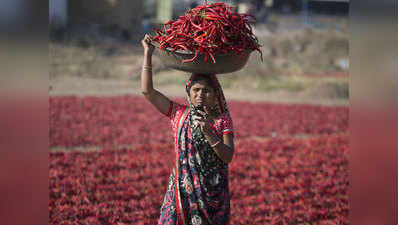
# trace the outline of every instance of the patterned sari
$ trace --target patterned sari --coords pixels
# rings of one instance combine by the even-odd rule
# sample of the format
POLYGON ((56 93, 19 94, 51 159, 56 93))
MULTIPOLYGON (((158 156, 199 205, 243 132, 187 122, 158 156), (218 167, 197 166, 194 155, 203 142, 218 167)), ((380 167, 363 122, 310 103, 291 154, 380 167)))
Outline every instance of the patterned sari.
MULTIPOLYGON (((174 132, 175 150, 176 157, 174 166, 171 173, 168 186, 160 212, 161 214, 157 225, 203 225, 207 224, 216 225, 225 225, 229 224, 230 210, 230 203, 228 181, 228 165, 221 160, 210 146, 200 129, 199 125, 193 122, 192 117, 194 110, 189 97, 189 90, 192 78, 196 75, 192 75, 188 82, 186 87, 188 98, 189 106, 181 105, 172 101, 168 115, 170 117, 172 126, 174 132)), ((230 117, 222 89, 216 77, 212 74, 211 78, 218 93, 217 108, 214 109, 218 119, 216 123, 211 125, 217 135, 221 138, 223 134, 232 133, 232 121, 230 117)))

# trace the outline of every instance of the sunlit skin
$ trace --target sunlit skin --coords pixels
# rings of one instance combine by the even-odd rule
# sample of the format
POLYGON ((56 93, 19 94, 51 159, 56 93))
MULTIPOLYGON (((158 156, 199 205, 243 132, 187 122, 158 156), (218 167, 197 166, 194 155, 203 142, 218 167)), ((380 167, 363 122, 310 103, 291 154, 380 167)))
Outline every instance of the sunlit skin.
POLYGON ((203 105, 204 107, 205 112, 201 111, 197 111, 204 116, 202 117, 194 116, 193 119, 198 120, 198 121, 202 126, 203 130, 206 130, 211 127, 205 122, 214 122, 215 118, 214 115, 210 115, 208 111, 209 108, 214 107, 215 103, 215 99, 216 95, 214 89, 210 86, 208 85, 206 81, 199 80, 193 85, 192 86, 190 90, 190 99, 192 103, 195 107, 199 105, 203 105))
POLYGON ((190 89, 190 99, 194 106, 199 106, 197 105, 201 104, 207 107, 213 107, 215 102, 215 93, 213 88, 208 85, 206 81, 198 80, 190 89))

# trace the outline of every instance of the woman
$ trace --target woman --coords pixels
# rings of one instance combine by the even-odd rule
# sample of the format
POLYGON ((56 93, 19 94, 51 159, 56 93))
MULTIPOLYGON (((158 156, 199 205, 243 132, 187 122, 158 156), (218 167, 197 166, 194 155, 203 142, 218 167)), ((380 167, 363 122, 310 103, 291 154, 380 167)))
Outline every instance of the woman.
POLYGON ((187 83, 186 88, 189 106, 183 105, 171 101, 161 93, 153 88, 151 65, 152 54, 154 50, 150 37, 146 35, 142 42, 145 54, 141 77, 141 88, 144 95, 160 112, 170 118, 174 134, 175 148, 175 165, 170 176, 167 191, 161 209, 158 225, 170 224, 187 225, 191 224, 196 225, 206 224, 217 225, 229 224, 230 208, 228 181, 228 165, 232 160, 234 151, 232 123, 221 87, 218 81, 214 75, 203 75, 193 74, 187 83), (199 109, 202 105, 203 109, 199 109))

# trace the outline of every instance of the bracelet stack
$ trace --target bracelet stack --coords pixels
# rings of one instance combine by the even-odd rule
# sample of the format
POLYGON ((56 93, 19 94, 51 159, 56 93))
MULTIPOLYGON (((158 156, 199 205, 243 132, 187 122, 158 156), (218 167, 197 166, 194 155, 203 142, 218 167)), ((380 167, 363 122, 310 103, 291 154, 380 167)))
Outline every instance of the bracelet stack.
POLYGON ((145 71, 149 71, 152 72, 152 66, 143 65, 142 69, 145 71))
POLYGON ((217 142, 211 145, 209 145, 213 148, 217 146, 221 141, 219 139, 217 142))

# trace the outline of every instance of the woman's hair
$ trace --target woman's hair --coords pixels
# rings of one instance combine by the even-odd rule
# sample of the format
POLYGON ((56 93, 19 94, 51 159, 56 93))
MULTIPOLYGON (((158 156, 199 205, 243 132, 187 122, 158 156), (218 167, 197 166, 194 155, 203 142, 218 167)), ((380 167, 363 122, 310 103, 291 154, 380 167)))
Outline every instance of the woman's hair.
POLYGON ((205 74, 194 74, 190 83, 187 87, 187 92, 189 95, 191 87, 196 83, 200 81, 202 81, 206 82, 208 86, 210 86, 215 92, 216 90, 216 88, 213 82, 209 76, 205 74))

